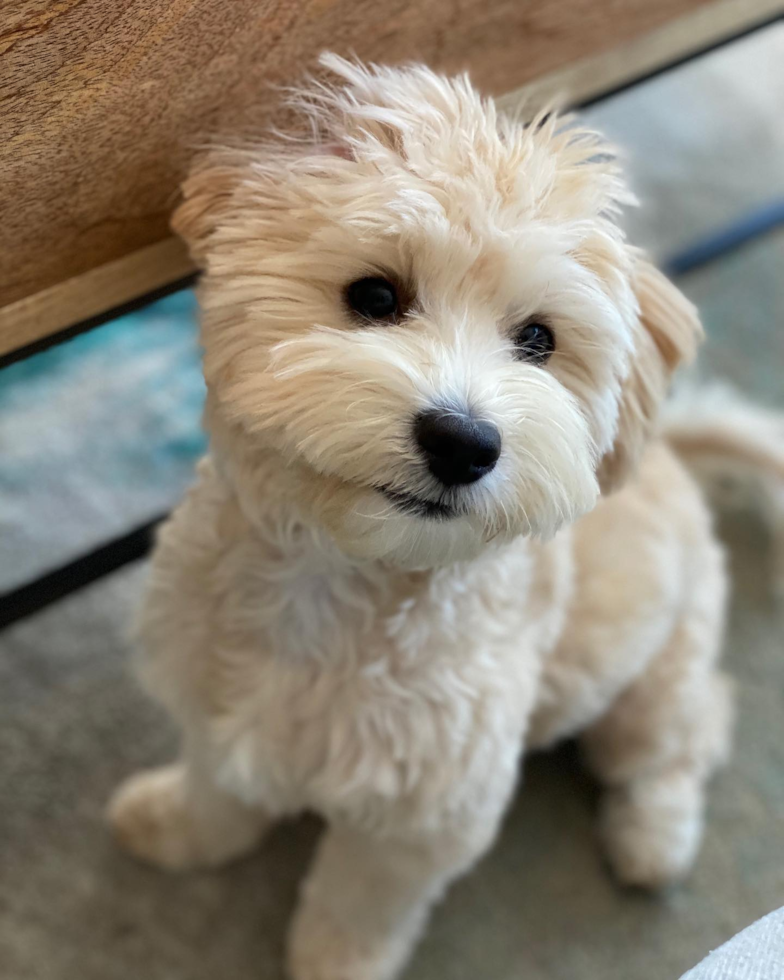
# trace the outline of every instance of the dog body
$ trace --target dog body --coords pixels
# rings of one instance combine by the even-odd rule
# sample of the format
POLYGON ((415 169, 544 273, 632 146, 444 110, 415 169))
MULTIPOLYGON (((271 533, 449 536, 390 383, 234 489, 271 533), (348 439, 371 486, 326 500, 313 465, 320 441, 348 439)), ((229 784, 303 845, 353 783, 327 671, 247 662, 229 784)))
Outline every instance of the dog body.
POLYGON ((219 863, 253 847, 272 819, 311 808, 330 823, 303 893, 291 938, 290 967, 295 980, 384 980, 400 969, 435 897, 491 845, 517 779, 521 752, 580 733, 589 763, 606 788, 601 821, 609 857, 622 880, 654 886, 681 875, 694 858, 701 831, 704 783, 727 749, 731 703, 715 664, 723 627, 726 577, 702 496, 664 442, 649 439, 670 373, 695 345, 700 328, 687 302, 624 242, 611 217, 624 192, 614 165, 590 136, 543 118, 531 127, 499 120, 462 79, 451 83, 422 69, 370 71, 332 59, 347 89, 314 88, 304 108, 324 131, 273 158, 256 148, 219 154, 191 177, 177 223, 205 270, 202 299, 211 455, 201 466, 198 483, 161 532, 140 629, 146 687, 177 717, 184 734, 181 762, 132 779, 118 792, 110 810, 117 832, 134 853, 171 869, 219 863))
MULTIPOLYGON (((522 748, 539 749, 586 730, 590 745, 602 729, 591 728, 664 655, 678 657, 677 670, 711 671, 718 651, 724 598, 723 565, 700 494, 665 445, 657 444, 647 452, 639 478, 546 544, 523 539, 490 548, 478 559, 428 571, 383 570, 347 559, 327 536, 298 525, 285 499, 285 483, 276 502, 269 477, 267 521, 250 524, 230 487, 207 459, 201 466, 200 481, 162 531, 141 633, 142 646, 152 654, 141 664, 147 688, 175 714, 190 738, 209 752, 219 783, 235 796, 278 817, 309 809, 386 834, 396 829, 439 833, 450 821, 475 822, 492 834, 516 779, 522 748), (685 630, 695 634, 683 661, 669 649, 685 630)), ((682 677, 662 678, 662 689, 647 692, 666 716, 643 734, 651 744, 612 746, 618 756, 649 750, 652 770, 661 762, 685 764, 680 743, 670 759, 673 723, 707 725, 697 703, 712 692, 701 673, 681 705, 667 682, 686 683, 682 677)))
POLYGON ((678 877, 690 867, 701 833, 703 782, 726 752, 730 710, 725 684, 714 669, 720 643, 725 589, 723 563, 700 492, 665 445, 649 448, 637 479, 547 543, 521 539, 489 549, 478 559, 428 571, 383 570, 347 558, 325 534, 303 528, 292 515, 285 480, 277 497, 269 474, 266 520, 249 522, 233 490, 209 459, 201 465, 199 482, 161 532, 141 632, 145 685, 178 719, 185 735, 184 762, 130 779, 113 804, 119 835, 134 854, 173 870, 221 863, 254 847, 271 820, 310 808, 327 818, 340 849, 316 866, 336 864, 304 904, 292 957, 295 976, 326 976, 330 962, 358 961, 351 976, 388 976, 406 956, 428 905, 491 844, 518 777, 521 753, 579 733, 589 762, 607 787, 602 820, 605 845, 617 874, 627 882, 654 886, 678 877), (387 851, 396 874, 385 898, 398 914, 393 939, 385 935, 380 952, 369 938, 389 914, 374 884, 375 865, 387 851), (333 949, 345 921, 357 931, 333 949), (361 894, 345 888, 353 872, 362 883, 361 894))

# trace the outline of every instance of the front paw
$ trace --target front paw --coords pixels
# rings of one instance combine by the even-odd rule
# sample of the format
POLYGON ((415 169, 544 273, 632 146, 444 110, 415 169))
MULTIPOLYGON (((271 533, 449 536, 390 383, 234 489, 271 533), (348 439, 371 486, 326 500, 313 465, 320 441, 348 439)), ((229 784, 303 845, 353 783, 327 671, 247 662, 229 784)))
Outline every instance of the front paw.
POLYGON ((296 914, 289 940, 288 959, 288 970, 291 980, 390 980, 398 973, 406 954, 409 943, 392 942, 374 943, 358 926, 356 932, 339 925, 327 909, 306 900, 296 914))
POLYGON ((218 866, 245 853, 255 845, 264 826, 261 817, 244 811, 227 802, 220 808, 195 805, 186 792, 185 770, 180 764, 137 773, 120 786, 110 801, 107 811, 108 820, 119 842, 134 856, 146 862, 170 871, 181 871, 218 866))
POLYGON ((186 805, 183 770, 181 766, 173 765, 138 773, 126 780, 115 792, 107 808, 107 818, 118 841, 132 855, 146 862, 167 870, 176 871, 186 870, 205 863, 186 805))
POLYGON ((607 791, 602 808, 601 830, 608 859, 617 878, 622 884, 649 889, 659 889, 681 880, 690 870, 696 856, 702 834, 702 791, 698 781, 686 775, 674 774, 662 778, 641 780, 635 784, 607 791))

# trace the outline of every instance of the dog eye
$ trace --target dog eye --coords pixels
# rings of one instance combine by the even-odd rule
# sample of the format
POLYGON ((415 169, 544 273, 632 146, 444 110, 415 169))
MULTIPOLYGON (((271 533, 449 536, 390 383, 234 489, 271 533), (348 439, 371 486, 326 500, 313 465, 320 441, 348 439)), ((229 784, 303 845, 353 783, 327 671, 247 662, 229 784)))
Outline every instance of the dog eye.
POLYGON ((544 364, 550 357, 555 349, 555 338, 551 329, 542 323, 536 322, 528 322, 515 336, 516 355, 518 359, 540 364, 544 364))
POLYGON ((392 317, 399 311, 399 302, 396 288, 389 280, 379 277, 367 277, 351 283, 346 289, 346 299, 350 308, 361 317, 372 320, 384 320, 392 317))

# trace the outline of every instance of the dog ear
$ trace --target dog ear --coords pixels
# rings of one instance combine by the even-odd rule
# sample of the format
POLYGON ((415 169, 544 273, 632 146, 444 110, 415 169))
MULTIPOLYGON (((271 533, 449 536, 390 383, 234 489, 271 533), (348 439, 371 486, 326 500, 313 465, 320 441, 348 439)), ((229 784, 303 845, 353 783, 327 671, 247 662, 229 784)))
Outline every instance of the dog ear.
POLYGON ((703 330, 695 307, 666 277, 647 261, 638 258, 633 275, 633 286, 639 305, 639 318, 635 328, 634 348, 629 371, 622 388, 616 437, 613 445, 600 462, 598 476, 602 492, 609 493, 621 486, 636 468, 647 441, 656 425, 659 407, 667 392, 672 375, 679 366, 692 360, 703 335, 703 330))
POLYGON ((218 147, 197 158, 181 190, 182 200, 172 216, 171 227, 187 244, 192 257, 200 269, 205 267, 213 234, 235 213, 241 212, 249 206, 248 201, 239 199, 243 193, 252 193, 253 183, 259 181, 262 172, 269 178, 279 179, 298 161, 309 158, 315 161, 338 158, 344 160, 353 160, 350 148, 336 140, 313 140, 293 138, 287 142, 231 147, 218 147))
POLYGON ((201 269, 205 266, 210 237, 230 210, 232 197, 240 178, 240 170, 237 160, 217 154, 207 154, 196 162, 182 188, 182 202, 172 215, 171 228, 186 242, 193 260, 201 269))

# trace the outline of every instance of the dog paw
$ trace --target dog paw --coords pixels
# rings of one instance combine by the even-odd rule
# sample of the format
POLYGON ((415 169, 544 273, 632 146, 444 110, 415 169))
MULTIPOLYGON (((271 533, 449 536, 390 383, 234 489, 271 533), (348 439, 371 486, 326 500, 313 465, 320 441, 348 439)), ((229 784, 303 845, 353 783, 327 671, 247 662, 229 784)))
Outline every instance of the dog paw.
POLYGON ((107 811, 108 820, 120 844, 135 857, 163 869, 177 871, 214 867, 243 854, 255 843, 260 835, 258 824, 240 828, 225 822, 221 825, 206 822, 203 814, 198 815, 186 795, 184 769, 179 764, 135 774, 120 786, 109 803, 107 811))
POLYGON ((682 879, 692 867, 702 837, 702 790, 699 782, 692 777, 678 774, 659 779, 643 780, 630 786, 608 791, 603 802, 601 829, 605 850, 612 869, 621 884, 650 889, 663 888, 682 879))
POLYGON ((288 956, 288 972, 291 980, 391 980, 399 971, 406 949, 392 943, 374 944, 365 936, 352 934, 338 924, 326 909, 307 903, 296 914, 289 941, 288 956))

